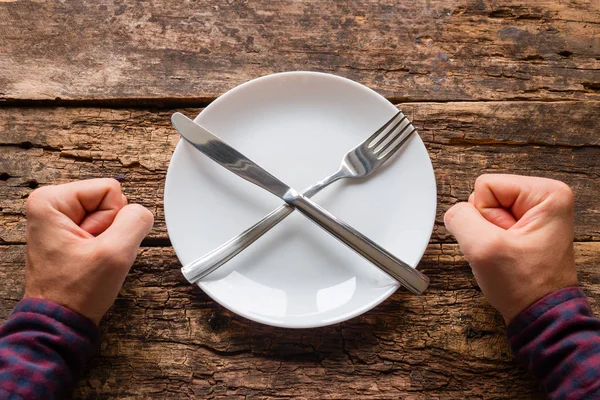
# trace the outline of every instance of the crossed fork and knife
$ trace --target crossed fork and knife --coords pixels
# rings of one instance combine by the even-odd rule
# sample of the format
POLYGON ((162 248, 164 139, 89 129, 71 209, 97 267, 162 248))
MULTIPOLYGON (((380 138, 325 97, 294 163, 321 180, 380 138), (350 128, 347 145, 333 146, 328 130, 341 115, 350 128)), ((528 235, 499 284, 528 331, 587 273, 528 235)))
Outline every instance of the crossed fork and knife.
POLYGON ((204 256, 182 267, 182 273, 190 283, 195 283, 217 269, 239 253, 284 219, 296 209, 338 239, 392 277, 414 294, 421 294, 429 285, 429 278, 404 262, 356 230, 309 199, 330 184, 342 178, 362 178, 371 174, 397 152, 417 130, 402 112, 398 111, 392 118, 365 140, 345 155, 338 171, 311 186, 300 193, 287 185, 213 134, 181 113, 172 114, 172 124, 182 137, 199 151, 230 171, 281 198, 285 203, 251 227, 204 256))

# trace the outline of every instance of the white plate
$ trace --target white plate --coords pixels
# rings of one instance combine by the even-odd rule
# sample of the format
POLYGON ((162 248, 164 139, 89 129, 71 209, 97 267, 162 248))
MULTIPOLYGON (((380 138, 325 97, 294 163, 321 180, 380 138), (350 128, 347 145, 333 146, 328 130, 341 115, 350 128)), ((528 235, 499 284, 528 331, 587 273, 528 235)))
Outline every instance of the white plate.
MULTIPOLYGON (((333 75, 310 72, 291 72, 271 75, 250 81, 231 90, 209 105, 195 120, 295 189, 300 190, 336 171, 344 154, 371 134, 397 111, 393 105, 374 91, 353 81, 333 75)), ((209 296, 231 311, 258 322, 281 327, 302 328, 322 326, 344 321, 367 311, 389 297, 398 287, 395 281, 297 212, 293 214, 232 260, 198 284, 209 296)), ((398 154, 367 180, 339 181, 313 198, 318 203, 411 265, 416 265, 424 253, 432 231, 436 208, 436 188, 433 170, 427 151, 420 138, 415 134, 398 154)), ((253 224, 282 203, 279 199, 228 171, 200 153, 184 141, 179 141, 171 160, 165 186, 165 216, 170 238, 181 263, 186 264, 205 254, 253 224)))

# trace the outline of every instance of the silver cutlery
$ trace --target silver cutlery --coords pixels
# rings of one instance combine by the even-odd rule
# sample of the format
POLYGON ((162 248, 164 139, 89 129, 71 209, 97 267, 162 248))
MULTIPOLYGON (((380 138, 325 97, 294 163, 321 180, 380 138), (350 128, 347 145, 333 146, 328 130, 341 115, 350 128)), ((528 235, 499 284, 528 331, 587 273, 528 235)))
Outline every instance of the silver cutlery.
MULTIPOLYGON (((347 153, 343 158, 340 168, 333 174, 314 184, 302 192, 303 196, 310 198, 335 181, 345 178, 362 178, 368 176, 400 149, 416 130, 404 114, 400 110, 373 134, 347 153)), ((255 241, 293 212, 294 208, 285 203, 266 216, 257 223, 204 256, 193 261, 182 268, 182 273, 190 283, 194 283, 213 272, 255 241)))
MULTIPOLYGON (((414 294, 420 294, 428 287, 429 279, 424 274, 412 268, 344 222, 337 218, 266 171, 220 139, 181 113, 175 113, 172 117, 172 123, 184 139, 197 149, 230 171, 272 193, 300 212, 395 279, 414 294)), ((406 141, 406 136, 400 139, 393 129, 376 142, 378 134, 371 137, 366 147, 360 145, 346 156, 339 171, 330 177, 316 184, 317 189, 312 189, 310 195, 313 195, 328 184, 343 177, 358 174, 366 176, 387 159, 406 141)), ((402 131, 415 131, 409 121, 402 115, 397 125, 403 126, 402 131)), ((185 276, 192 282, 197 281, 185 276)), ((270 222, 270 227, 275 225, 270 222)))

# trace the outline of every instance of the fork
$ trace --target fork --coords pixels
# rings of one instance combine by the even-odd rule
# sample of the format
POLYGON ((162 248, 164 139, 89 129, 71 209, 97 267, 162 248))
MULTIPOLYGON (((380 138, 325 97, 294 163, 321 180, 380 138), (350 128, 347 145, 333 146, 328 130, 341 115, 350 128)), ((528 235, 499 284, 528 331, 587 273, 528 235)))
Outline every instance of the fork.
MULTIPOLYGON (((342 160, 340 168, 335 172, 301 192, 303 196, 310 198, 335 181, 346 178, 356 179, 365 177, 371 174, 384 163, 391 158, 416 131, 414 127, 402 111, 398 111, 395 115, 373 134, 346 154, 342 160)), ((185 278, 191 283, 195 283, 208 275, 230 260, 293 212, 294 208, 285 203, 266 216, 254 225, 207 254, 185 265, 181 270, 185 278)))

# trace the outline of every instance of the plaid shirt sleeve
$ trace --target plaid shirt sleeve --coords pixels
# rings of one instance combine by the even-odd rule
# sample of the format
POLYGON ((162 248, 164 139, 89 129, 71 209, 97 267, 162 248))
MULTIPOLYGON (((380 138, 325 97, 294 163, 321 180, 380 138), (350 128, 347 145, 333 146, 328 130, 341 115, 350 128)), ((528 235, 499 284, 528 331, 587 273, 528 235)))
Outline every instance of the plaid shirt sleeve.
POLYGON ((600 320, 593 316, 585 295, 579 288, 569 287, 551 294, 538 301, 523 312, 511 322, 507 329, 510 346, 517 361, 531 372, 539 381, 550 399, 583 399, 600 398, 600 320))
POLYGON ((8 319, 0 329, 0 399, 47 399, 62 398, 68 396, 99 340, 99 330, 91 321, 77 313, 50 301, 29 298, 19 302, 8 319))

